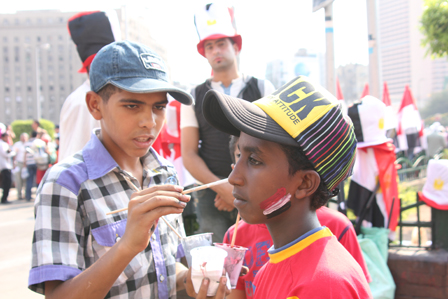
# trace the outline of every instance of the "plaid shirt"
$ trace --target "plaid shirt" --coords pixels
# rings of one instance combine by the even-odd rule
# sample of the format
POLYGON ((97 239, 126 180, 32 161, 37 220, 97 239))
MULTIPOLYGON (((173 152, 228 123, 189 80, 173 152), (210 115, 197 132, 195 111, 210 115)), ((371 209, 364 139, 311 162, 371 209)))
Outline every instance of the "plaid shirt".
MULTIPOLYGON (((133 191, 123 176, 129 176, 135 185, 139 185, 138 181, 131 175, 119 167, 98 138, 99 130, 97 130, 83 150, 52 167, 47 173, 39 188, 35 203, 35 225, 32 250, 32 266, 29 276, 29 288, 39 293, 44 293, 44 282, 55 280, 65 281, 74 277, 90 266, 109 250, 124 235, 127 218, 127 211, 106 216, 107 212, 126 207, 133 191)), ((181 257, 183 253, 178 237, 163 221, 160 220, 147 248, 135 256, 115 282, 105 298, 176 298, 176 278, 175 269, 176 257, 181 257)), ((158 155, 152 149, 141 159, 143 166, 143 186, 163 184, 168 177, 176 174, 174 167, 158 155)), ((185 237, 185 233, 181 215, 166 215, 167 220, 185 237)))

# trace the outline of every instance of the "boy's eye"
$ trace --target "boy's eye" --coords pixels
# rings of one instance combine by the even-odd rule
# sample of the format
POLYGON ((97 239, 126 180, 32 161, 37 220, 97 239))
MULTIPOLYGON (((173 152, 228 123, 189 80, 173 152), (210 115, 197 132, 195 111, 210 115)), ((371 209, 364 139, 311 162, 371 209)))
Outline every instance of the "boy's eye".
POLYGON ((129 105, 126 105, 124 106, 130 109, 134 109, 137 108, 137 105, 131 104, 127 104, 129 105))
POLYGON ((156 108, 154 109, 161 110, 162 110, 166 108, 166 105, 158 105, 154 107, 156 108))
POLYGON ((248 160, 250 164, 256 165, 260 165, 261 163, 261 162, 257 160, 252 157, 249 157, 248 160))

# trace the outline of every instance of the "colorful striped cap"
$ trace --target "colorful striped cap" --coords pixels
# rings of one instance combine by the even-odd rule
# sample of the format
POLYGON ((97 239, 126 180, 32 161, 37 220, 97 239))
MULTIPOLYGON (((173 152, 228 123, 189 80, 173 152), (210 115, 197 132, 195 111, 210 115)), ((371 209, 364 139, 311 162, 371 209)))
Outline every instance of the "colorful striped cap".
POLYGON ((351 120, 343 115, 337 99, 321 86, 313 83, 306 76, 299 76, 284 85, 272 94, 251 103, 244 100, 232 97, 213 90, 208 91, 203 101, 203 112, 207 121, 216 128, 231 135, 239 136, 240 131, 257 138, 302 148, 305 154, 321 177, 329 191, 333 191, 339 183, 351 175, 355 158, 356 144, 357 144, 351 120))

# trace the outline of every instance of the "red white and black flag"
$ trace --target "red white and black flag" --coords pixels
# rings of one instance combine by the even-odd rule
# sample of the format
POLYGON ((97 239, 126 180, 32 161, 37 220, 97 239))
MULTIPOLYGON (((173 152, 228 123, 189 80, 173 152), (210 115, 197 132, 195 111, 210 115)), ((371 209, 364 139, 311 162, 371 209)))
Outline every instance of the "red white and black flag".
POLYGON ((395 147, 385 135, 384 119, 386 108, 385 104, 379 100, 371 96, 365 96, 361 103, 356 103, 348 109, 348 114, 353 122, 358 145, 355 164, 347 201, 347 206, 353 210, 357 216, 364 215, 364 220, 376 227, 389 227, 393 232, 396 228, 399 214, 399 206, 397 176, 395 165, 395 147), (366 210, 367 202, 374 196, 370 209, 366 210))

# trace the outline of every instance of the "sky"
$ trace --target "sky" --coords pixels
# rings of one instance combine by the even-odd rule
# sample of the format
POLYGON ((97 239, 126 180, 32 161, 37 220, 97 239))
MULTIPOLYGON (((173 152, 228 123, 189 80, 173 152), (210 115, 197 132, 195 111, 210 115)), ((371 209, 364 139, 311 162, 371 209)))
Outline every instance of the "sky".
MULTIPOLYGON (((269 61, 280 58, 290 58, 301 48, 305 48, 309 51, 325 53, 325 30, 324 9, 312 13, 312 0, 285 0, 265 1, 247 0, 231 1, 217 0, 234 6, 237 29, 243 40, 242 50, 240 56, 240 72, 261 78, 265 77, 266 66, 269 61)), ((18 10, 57 9, 63 11, 102 10, 126 7, 129 15, 137 13, 146 15, 153 37, 167 49, 172 79, 184 83, 200 83, 210 76, 210 68, 206 60, 197 52, 196 45, 199 41, 193 21, 194 12, 201 6, 212 1, 196 0, 166 0, 162 1, 120 0, 98 1, 78 0, 74 1, 46 0, 35 1, 23 0, 21 1, 9 1, 2 4, 2 13, 13 13, 18 10)), ((367 23, 366 1, 358 0, 335 0, 333 7, 335 66, 352 63, 368 65, 367 23)))

